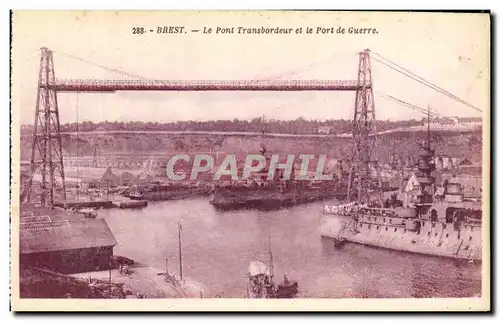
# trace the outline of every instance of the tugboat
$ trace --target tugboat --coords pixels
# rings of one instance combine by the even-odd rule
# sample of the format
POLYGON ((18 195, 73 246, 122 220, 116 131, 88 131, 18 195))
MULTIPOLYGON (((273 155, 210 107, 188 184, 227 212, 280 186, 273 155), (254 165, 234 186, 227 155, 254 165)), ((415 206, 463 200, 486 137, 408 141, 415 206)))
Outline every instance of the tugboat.
POLYGON ((295 298, 298 293, 298 281, 289 281, 286 275, 284 275, 284 279, 280 284, 275 284, 273 280, 274 275, 273 268, 273 259, 271 250, 270 239, 269 237, 269 251, 270 269, 262 261, 252 261, 249 266, 248 273, 249 280, 247 286, 247 291, 246 298, 295 298))
POLYGON ((430 145, 430 129, 428 124, 427 140, 422 146, 422 151, 419 155, 418 171, 409 180, 403 192, 403 206, 386 203, 383 207, 358 201, 340 205, 328 205, 324 207, 321 222, 321 237, 333 238, 336 247, 340 247, 347 242, 353 242, 377 247, 423 254, 477 261, 482 261, 482 211, 481 202, 476 200, 469 201, 464 198, 460 184, 444 181, 439 187, 431 174, 435 169, 434 160, 434 151, 430 145))

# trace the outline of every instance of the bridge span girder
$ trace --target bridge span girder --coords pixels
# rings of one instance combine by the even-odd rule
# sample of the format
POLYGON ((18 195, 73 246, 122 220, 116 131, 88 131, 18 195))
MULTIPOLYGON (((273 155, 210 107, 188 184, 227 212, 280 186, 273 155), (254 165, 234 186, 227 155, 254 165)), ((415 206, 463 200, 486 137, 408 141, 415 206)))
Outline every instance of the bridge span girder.
POLYGON ((127 91, 355 91, 367 84, 359 85, 356 80, 276 80, 270 81, 248 80, 188 80, 184 81, 180 80, 107 80, 85 79, 69 79, 71 80, 58 79, 52 84, 48 85, 50 89, 60 92, 104 92, 127 91))

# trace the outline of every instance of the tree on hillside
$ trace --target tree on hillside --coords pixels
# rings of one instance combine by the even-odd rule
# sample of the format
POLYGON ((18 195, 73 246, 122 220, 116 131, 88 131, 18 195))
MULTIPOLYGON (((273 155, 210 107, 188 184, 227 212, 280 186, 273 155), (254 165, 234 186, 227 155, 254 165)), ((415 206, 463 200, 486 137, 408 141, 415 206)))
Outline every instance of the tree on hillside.
MULTIPOLYGON (((230 120, 198 121, 179 121, 166 123, 135 121, 128 122, 108 121, 95 123, 91 121, 86 121, 79 123, 67 123, 61 125, 61 131, 66 132, 74 132, 78 131, 83 132, 99 130, 108 131, 209 131, 261 132, 264 130, 268 133, 311 134, 317 133, 319 127, 331 127, 331 132, 338 133, 343 133, 350 132, 352 128, 352 121, 343 119, 318 121, 319 120, 308 120, 302 117, 292 120, 285 120, 267 119, 264 117, 257 117, 250 120, 241 120, 237 118, 230 120)), ((378 120, 376 124, 378 132, 402 127, 421 125, 423 122, 413 119, 400 121, 378 120)), ((29 134, 33 132, 33 125, 21 125, 21 132, 24 134, 29 134)))

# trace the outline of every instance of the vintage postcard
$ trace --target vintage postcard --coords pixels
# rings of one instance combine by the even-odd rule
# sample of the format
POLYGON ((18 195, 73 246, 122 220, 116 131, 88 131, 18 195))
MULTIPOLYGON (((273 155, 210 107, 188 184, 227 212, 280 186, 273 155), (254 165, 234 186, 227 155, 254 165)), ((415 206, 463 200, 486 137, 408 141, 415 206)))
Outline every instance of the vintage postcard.
POLYGON ((11 73, 12 152, 11 265, 12 304, 15 311, 79 310, 84 311, 481 311, 490 310, 490 142, 490 17, 488 13, 253 11, 16 11, 12 12, 11 73))

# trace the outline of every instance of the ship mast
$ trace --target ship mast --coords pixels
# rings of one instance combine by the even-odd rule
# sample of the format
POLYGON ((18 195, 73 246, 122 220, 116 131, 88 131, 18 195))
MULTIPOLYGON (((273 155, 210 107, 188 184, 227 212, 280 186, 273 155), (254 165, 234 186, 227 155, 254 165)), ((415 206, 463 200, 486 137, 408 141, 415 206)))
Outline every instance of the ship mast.
POLYGON ((271 247, 271 233, 269 228, 268 237, 268 243, 269 249, 268 247, 269 256, 269 260, 270 278, 271 283, 274 275, 273 258, 271 247))
POLYGON ((262 125, 263 123, 262 129, 260 145, 260 152, 263 156, 267 150, 264 139, 265 139, 266 125, 265 115, 263 115, 262 118, 262 125))
POLYGON ((431 149, 430 142, 430 105, 428 105, 427 118, 427 149, 429 150, 431 149))
POLYGON ((433 162, 434 155, 434 151, 431 147, 430 140, 430 106, 428 106, 427 119, 427 137, 426 141, 422 146, 422 150, 419 154, 420 161, 419 159, 418 170, 421 177, 419 182, 422 186, 422 197, 420 201, 422 203, 427 203, 433 201, 428 197, 432 198, 433 194, 433 186, 435 181, 431 174, 435 169, 435 166, 433 162))
POLYGON ((182 226, 180 222, 178 222, 178 237, 179 263, 180 276, 181 282, 183 279, 183 275, 182 258, 182 249, 181 238, 181 234, 182 226))

